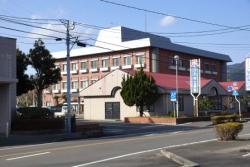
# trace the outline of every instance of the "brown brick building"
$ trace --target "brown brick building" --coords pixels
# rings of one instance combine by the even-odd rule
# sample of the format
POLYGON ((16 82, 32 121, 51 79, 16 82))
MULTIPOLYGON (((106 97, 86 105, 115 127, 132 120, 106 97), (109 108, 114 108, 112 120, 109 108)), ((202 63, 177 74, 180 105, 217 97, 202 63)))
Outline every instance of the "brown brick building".
MULTIPOLYGON (((175 74, 176 65, 175 64, 174 55, 179 55, 179 67, 178 65, 179 75, 189 75, 189 59, 200 58, 201 60, 201 76, 205 78, 213 79, 217 81, 226 81, 227 62, 231 62, 230 56, 226 55, 207 51, 172 43, 169 38, 164 37, 127 28, 123 27, 115 27, 113 28, 101 30, 96 41, 95 46, 71 50, 71 92, 77 94, 82 90, 106 75, 107 74, 116 69, 130 70, 139 68, 142 66, 145 71, 152 72, 172 74, 175 74)), ((61 70, 62 78, 63 78, 61 82, 44 91, 44 95, 43 104, 46 106, 55 105, 55 96, 61 97, 63 93, 66 93, 66 51, 56 52, 51 54, 57 59, 56 64, 61 70)), ((72 101, 77 101, 77 98, 72 97, 72 101)))

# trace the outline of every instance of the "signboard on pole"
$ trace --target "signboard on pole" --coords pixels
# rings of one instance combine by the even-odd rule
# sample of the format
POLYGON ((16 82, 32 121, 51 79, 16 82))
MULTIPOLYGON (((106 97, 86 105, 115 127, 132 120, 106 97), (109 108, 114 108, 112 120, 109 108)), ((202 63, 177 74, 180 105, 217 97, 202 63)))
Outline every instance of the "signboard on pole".
POLYGON ((176 100, 176 91, 171 91, 170 94, 170 101, 175 102, 176 100))
POLYGON ((200 59, 193 59, 191 60, 190 61, 190 90, 192 95, 196 94, 200 94, 201 87, 200 80, 200 59))
POLYGON ((250 91, 250 57, 249 57, 245 59, 245 87, 246 91, 250 91))

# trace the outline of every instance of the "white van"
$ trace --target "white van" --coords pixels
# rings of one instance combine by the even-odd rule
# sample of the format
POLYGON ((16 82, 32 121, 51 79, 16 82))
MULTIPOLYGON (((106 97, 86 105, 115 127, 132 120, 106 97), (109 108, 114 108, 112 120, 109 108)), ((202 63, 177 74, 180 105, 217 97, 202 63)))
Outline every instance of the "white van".
MULTIPOLYGON (((62 110, 58 112, 54 112, 54 116, 56 117, 60 117, 65 116, 68 111, 68 108, 67 103, 64 103, 61 109, 62 110)), ((71 114, 74 115, 75 115, 75 111, 76 112, 72 104, 71 106, 71 114)))
MULTIPOLYGON (((83 103, 80 104, 80 107, 78 103, 74 102, 72 102, 71 105, 71 114, 74 115, 78 114, 78 115, 83 113, 83 103)), ((60 112, 54 112, 54 116, 56 117, 60 117, 65 116, 65 115, 68 111, 67 112, 68 108, 67 103, 64 103, 62 107, 60 112)))

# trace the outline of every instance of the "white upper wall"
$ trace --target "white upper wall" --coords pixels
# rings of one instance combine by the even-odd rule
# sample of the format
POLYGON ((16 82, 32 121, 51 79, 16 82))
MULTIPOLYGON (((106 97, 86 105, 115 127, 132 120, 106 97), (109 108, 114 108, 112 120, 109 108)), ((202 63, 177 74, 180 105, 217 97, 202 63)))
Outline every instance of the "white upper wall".
POLYGON ((120 70, 116 70, 108 74, 104 77, 88 87, 80 92, 80 96, 110 96, 112 91, 114 87, 121 87, 121 84, 123 76, 127 76, 128 74, 125 72, 120 70))
MULTIPOLYGON (((104 53, 108 52, 125 50, 130 49, 145 47, 150 46, 150 38, 144 38, 135 40, 125 41, 123 43, 122 34, 122 28, 120 25, 119 27, 115 27, 107 29, 104 29, 100 31, 96 41, 95 46, 93 46, 82 48, 75 49, 71 50, 71 54, 70 52, 71 57, 81 56, 95 54, 104 53)), ((53 52, 52 55, 54 58, 58 59, 62 58, 66 58, 66 51, 61 51, 57 52, 53 52)))
MULTIPOLYGON (((71 57, 88 55, 104 53, 108 52, 125 50, 146 47, 153 47, 165 49, 173 51, 185 53, 199 56, 209 58, 216 59, 228 62, 232 59, 227 55, 217 53, 199 49, 186 46, 172 43, 170 39, 164 36, 161 36, 149 33, 128 28, 120 26, 116 27, 100 30, 98 37, 97 37, 95 45, 90 47, 75 49, 71 51, 71 57)), ((61 52, 55 52, 51 54, 57 59, 66 58, 66 50, 61 52)))

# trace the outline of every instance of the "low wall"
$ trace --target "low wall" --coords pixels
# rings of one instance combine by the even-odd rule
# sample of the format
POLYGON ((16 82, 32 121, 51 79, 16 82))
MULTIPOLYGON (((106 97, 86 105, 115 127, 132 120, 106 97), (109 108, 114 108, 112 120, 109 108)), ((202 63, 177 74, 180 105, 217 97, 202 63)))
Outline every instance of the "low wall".
POLYGON ((125 123, 158 123, 175 124, 173 125, 180 124, 190 122, 207 121, 211 120, 210 119, 210 117, 193 117, 181 118, 177 118, 165 117, 167 118, 159 117, 126 117, 125 119, 125 123))

